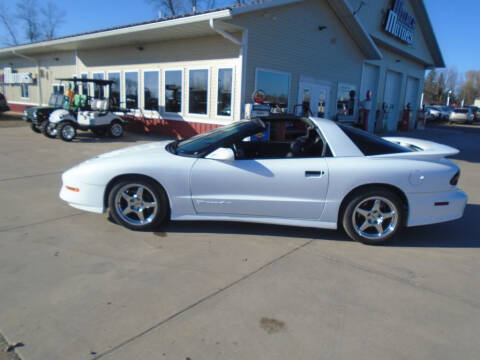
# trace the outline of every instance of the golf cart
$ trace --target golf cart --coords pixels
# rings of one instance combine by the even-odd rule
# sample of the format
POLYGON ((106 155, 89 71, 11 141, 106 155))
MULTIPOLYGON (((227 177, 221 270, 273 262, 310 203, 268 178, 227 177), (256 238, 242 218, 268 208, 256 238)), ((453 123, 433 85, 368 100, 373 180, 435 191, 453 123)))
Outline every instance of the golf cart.
POLYGON ((117 138, 123 135, 125 121, 122 116, 118 115, 118 112, 124 112, 129 110, 120 109, 117 104, 112 104, 110 96, 111 91, 112 80, 75 78, 71 79, 57 79, 61 81, 69 81, 87 83, 93 83, 98 90, 98 97, 91 97, 86 95, 74 94, 70 95, 72 100, 70 100, 71 105, 69 108, 59 109, 52 112, 49 118, 48 125, 52 132, 55 130, 59 137, 65 141, 71 141, 75 138, 77 130, 81 130, 86 131, 91 130, 96 136, 102 136, 108 133, 112 138, 117 138))
POLYGON ((56 137, 56 129, 54 134, 51 134, 49 130, 45 125, 47 125, 50 114, 54 111, 63 107, 63 95, 58 93, 52 93, 50 97, 49 102, 47 106, 42 106, 30 107, 25 109, 23 115, 24 120, 31 123, 30 125, 32 130, 37 133, 42 133, 48 137, 56 137))

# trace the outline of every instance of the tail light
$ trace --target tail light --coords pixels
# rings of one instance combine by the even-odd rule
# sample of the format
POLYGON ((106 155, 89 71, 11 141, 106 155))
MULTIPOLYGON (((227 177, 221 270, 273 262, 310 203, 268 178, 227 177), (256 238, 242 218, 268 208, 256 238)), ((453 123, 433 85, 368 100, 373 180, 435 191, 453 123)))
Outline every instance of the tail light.
POLYGON ((456 186, 458 183, 460 176, 460 171, 458 171, 452 178, 450 181, 450 183, 452 186, 456 186))

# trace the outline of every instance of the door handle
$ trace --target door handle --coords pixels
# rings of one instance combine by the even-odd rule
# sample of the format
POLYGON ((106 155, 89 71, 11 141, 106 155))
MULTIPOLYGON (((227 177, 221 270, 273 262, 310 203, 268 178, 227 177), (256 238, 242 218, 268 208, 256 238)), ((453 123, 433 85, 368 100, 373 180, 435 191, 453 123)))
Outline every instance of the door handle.
POLYGON ((305 177, 320 177, 324 175, 326 173, 323 171, 305 171, 305 177))

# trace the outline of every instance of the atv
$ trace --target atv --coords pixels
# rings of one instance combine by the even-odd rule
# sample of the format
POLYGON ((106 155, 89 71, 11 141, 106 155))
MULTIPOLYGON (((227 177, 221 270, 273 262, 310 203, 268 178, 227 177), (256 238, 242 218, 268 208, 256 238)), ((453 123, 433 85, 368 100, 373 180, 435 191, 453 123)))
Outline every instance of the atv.
POLYGON ((77 82, 92 83, 96 86, 100 87, 99 98, 90 97, 84 94, 82 95, 76 94, 73 98, 73 104, 70 108, 58 109, 51 113, 48 123, 49 128, 55 128, 58 136, 65 141, 72 141, 76 136, 78 130, 86 131, 91 130, 96 136, 102 136, 108 133, 112 138, 117 138, 123 136, 125 121, 123 116, 117 114, 120 112, 126 113, 127 109, 122 109, 112 104, 109 97, 102 96, 105 94, 111 94, 111 86, 115 81, 96 79, 75 78, 73 79, 57 79, 63 81, 72 81, 77 82))

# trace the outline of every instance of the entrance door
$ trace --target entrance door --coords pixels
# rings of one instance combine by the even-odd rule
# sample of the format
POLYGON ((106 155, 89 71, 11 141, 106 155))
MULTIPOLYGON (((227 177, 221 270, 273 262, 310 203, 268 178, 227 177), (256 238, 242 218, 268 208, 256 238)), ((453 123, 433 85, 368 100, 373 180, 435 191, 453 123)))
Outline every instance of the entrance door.
POLYGON ((219 214, 228 215, 279 218, 306 219, 313 220, 320 219, 325 203, 326 194, 328 187, 328 171, 325 158, 293 158, 222 161, 205 158, 196 160, 191 172, 191 191, 193 204, 197 213, 208 215, 219 214))
POLYGON ((314 117, 328 118, 330 115, 329 111, 330 97, 331 87, 327 85, 319 84, 308 82, 300 82, 299 93, 299 104, 308 103, 312 112, 314 117))
POLYGON ((393 131, 397 129, 397 127, 399 116, 399 102, 401 86, 401 74, 393 71, 387 71, 386 76, 384 96, 384 108, 385 112, 384 119, 384 130, 393 131))
POLYGON ((410 125, 411 129, 413 129, 415 122, 417 114, 418 105, 419 91, 419 79, 411 77, 408 77, 407 82, 406 88, 405 105, 405 109, 409 103, 412 115, 410 125))
POLYGON ((374 65, 369 64, 365 64, 362 76, 362 82, 360 94, 360 101, 365 100, 367 91, 371 91, 372 94, 371 99, 372 106, 369 114, 368 123, 368 130, 373 131, 375 127, 376 112, 376 108, 378 91, 379 71, 379 67, 374 65))

